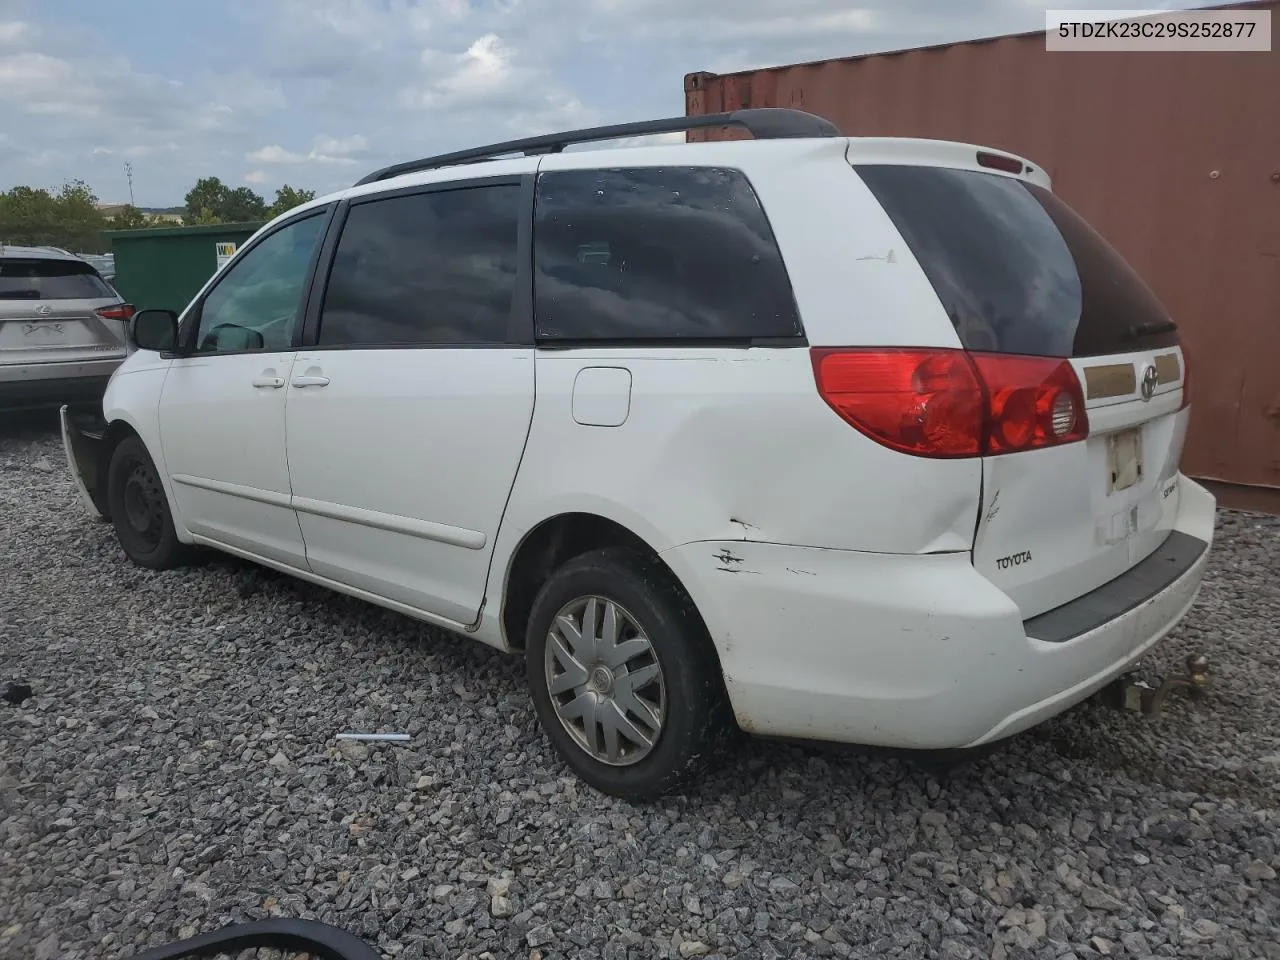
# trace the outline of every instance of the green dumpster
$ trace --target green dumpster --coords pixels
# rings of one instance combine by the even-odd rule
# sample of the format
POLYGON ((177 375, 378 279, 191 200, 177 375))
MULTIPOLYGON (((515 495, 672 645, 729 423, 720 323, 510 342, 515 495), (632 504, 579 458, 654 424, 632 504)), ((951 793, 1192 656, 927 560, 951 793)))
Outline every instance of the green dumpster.
POLYGON ((263 224, 259 223, 235 223, 111 231, 106 234, 110 240, 115 260, 115 287, 124 299, 138 308, 165 308, 180 313, 228 255, 237 249, 263 224))

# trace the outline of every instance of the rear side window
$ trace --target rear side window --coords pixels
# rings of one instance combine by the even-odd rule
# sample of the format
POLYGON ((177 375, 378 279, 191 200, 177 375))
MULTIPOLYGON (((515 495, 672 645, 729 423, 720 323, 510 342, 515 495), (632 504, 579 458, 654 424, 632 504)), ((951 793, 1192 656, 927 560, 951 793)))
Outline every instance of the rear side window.
POLYGON ((975 351, 1069 357, 1128 352, 1176 345, 1178 338, 1169 316, 1154 294, 1108 243, 1061 200, 1043 188, 999 175, 945 168, 866 165, 856 169, 902 235, 933 286, 966 348, 975 351))
POLYGON ((508 337, 515 288, 520 192, 517 184, 503 184, 391 197, 351 206, 334 257, 320 317, 319 345, 417 345, 504 342, 508 337))
POLYGON ((539 176, 534 234, 536 332, 541 341, 675 341, 800 338, 802 330, 787 274, 764 211, 746 177, 740 171, 714 168, 638 168, 549 172, 539 176))
POLYGON ((0 258, 0 299, 58 300, 63 299, 115 299, 117 295, 88 262, 71 260, 0 258))

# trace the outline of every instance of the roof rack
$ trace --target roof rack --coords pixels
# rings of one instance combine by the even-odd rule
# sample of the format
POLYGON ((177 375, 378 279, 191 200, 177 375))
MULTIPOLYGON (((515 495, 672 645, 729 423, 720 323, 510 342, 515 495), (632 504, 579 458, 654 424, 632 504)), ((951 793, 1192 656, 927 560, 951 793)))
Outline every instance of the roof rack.
POLYGON ((516 140, 395 164, 373 172, 357 182, 358 186, 413 172, 498 158, 509 154, 534 155, 560 153, 567 145, 630 137, 726 126, 742 126, 756 139, 841 137, 837 127, 826 119, 803 111, 784 108, 753 108, 721 113, 644 121, 582 129, 516 140))

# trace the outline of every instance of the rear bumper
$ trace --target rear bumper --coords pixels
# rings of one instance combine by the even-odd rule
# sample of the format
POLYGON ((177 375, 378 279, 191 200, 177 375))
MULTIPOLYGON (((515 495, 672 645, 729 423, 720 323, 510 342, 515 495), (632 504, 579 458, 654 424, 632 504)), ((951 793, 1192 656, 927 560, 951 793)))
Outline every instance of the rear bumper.
POLYGON ((113 373, 125 361, 123 355, 104 359, 33 364, 0 364, 0 406, 7 409, 24 408, 57 407, 64 403, 84 404, 101 402, 107 385, 113 373))
MULTIPOLYGON (((1034 620, 1024 624, 1015 603, 973 568, 968 553, 899 556, 739 542, 687 544, 663 554, 692 594, 716 642, 734 710, 741 727, 755 734, 922 749, 941 749, 979 745, 1018 733, 1076 704, 1131 667, 1183 617, 1197 596, 1213 535, 1214 499, 1202 488, 1183 477, 1176 532, 1204 544, 1176 575, 1141 598, 1132 594, 1082 633, 1043 640, 1034 620)), ((1079 600, 1077 623, 1088 626, 1083 608, 1099 606, 1104 588, 1079 600)))

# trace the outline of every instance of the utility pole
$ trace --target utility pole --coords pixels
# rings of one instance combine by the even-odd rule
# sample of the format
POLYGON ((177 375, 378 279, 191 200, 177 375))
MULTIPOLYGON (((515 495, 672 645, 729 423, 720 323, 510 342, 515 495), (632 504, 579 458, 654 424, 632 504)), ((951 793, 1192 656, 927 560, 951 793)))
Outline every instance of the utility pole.
POLYGON ((125 161, 125 169, 129 188, 130 204, 132 206, 137 206, 134 200, 133 183, 133 169, 131 161, 125 161))

